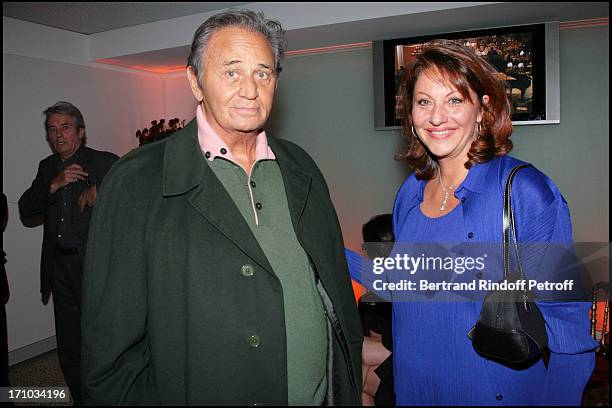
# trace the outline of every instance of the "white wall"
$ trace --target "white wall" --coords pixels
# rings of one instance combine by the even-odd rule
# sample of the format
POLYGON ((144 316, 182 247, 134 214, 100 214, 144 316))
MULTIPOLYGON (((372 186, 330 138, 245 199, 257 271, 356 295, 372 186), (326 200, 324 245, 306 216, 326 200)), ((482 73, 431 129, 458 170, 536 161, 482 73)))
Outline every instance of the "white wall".
POLYGON ((197 102, 191 91, 187 78, 185 74, 175 74, 171 77, 164 78, 164 101, 166 112, 166 118, 169 119, 176 117, 187 122, 188 122, 195 117, 195 110, 197 106, 197 102))
POLYGON ((38 58, 66 63, 74 63, 78 64, 85 63, 89 60, 90 48, 89 36, 11 18, 3 17, 3 53, 38 58))

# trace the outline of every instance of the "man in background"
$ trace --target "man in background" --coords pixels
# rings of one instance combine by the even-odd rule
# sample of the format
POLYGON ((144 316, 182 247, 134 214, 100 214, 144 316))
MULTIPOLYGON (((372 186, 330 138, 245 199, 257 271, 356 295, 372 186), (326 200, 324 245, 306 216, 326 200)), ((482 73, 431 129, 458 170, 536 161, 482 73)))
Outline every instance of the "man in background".
POLYGON ((47 304, 52 293, 54 307, 57 349, 61 368, 75 403, 80 403, 80 328, 81 306, 81 280, 91 214, 95 204, 99 185, 118 156, 112 153, 94 150, 85 146, 86 129, 83 117, 78 108, 70 103, 61 101, 44 110, 46 137, 54 153, 39 163, 38 172, 30 188, 26 190, 19 200, 20 215, 25 218, 44 216, 44 230, 41 260, 41 291, 43 304, 47 304))

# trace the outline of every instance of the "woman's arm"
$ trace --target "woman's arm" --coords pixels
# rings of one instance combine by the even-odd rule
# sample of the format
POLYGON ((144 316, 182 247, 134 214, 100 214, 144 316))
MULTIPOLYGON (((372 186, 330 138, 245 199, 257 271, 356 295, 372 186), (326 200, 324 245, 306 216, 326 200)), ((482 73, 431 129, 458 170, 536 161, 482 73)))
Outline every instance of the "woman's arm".
MULTIPOLYGON (((517 221, 517 233, 521 251, 521 261, 527 279, 558 281, 572 278, 577 286, 579 282, 579 269, 572 266, 579 264, 573 249, 572 228, 569 210, 567 203, 553 182, 535 168, 528 168, 520 171, 513 185, 513 204, 517 221)), ((548 301, 537 302, 545 320, 549 340, 548 345, 551 352, 546 383, 546 400, 556 403, 579 405, 583 390, 592 372, 594 361, 594 349, 598 346, 589 333, 589 302, 565 301, 572 294, 557 292, 547 292, 548 301)), ((545 293, 535 293, 543 297, 545 293)))

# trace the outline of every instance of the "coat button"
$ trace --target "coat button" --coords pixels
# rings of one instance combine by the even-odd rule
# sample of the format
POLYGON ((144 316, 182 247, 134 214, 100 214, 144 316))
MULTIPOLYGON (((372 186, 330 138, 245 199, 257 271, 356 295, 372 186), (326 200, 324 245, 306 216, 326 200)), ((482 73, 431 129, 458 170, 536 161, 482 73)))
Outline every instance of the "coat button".
POLYGON ((496 396, 496 400, 497 400, 499 401, 503 399, 503 396, 501 394, 497 394, 496 396))
POLYGON ((242 275, 246 277, 250 277, 254 275, 254 268, 252 265, 246 264, 241 267, 241 271, 242 275))
POLYGON ((260 337, 257 335, 251 335, 248 340, 250 347, 257 348, 260 344, 260 337))
POLYGON ((463 198, 462 196, 461 201, 463 204, 466 200, 466 198, 464 197, 463 198))
POLYGON ((253 181, 251 181, 250 184, 252 188, 255 188, 256 187, 256 183, 253 181))
POLYGON ((227 149, 223 148, 221 148, 220 151, 221 154, 225 155, 227 153, 227 149))
POLYGON ((262 204, 260 203, 256 203, 255 206, 257 210, 261 210, 262 208, 262 204))
POLYGON ((469 232, 467 236, 468 236, 469 239, 472 239, 474 235, 474 234, 473 232, 469 232))
POLYGON ((210 151, 206 151, 208 152, 205 152, 205 156, 206 158, 210 158, 211 156, 211 155, 210 151))

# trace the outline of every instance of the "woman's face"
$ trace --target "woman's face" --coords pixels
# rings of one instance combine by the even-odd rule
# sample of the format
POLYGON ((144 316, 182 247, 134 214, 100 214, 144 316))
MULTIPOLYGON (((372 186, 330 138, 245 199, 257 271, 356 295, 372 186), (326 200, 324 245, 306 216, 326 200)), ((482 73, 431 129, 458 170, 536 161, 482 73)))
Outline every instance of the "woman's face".
MULTIPOLYGON (((418 136, 431 152, 440 160, 455 158, 465 162, 471 145, 477 134, 477 122, 481 122, 482 116, 481 102, 477 101, 477 95, 470 89, 470 99, 466 98, 443 76, 437 71, 425 71, 419 75, 414 88, 412 111, 412 118, 415 130, 418 136)), ((488 103, 488 96, 483 96, 483 102, 488 103)))

